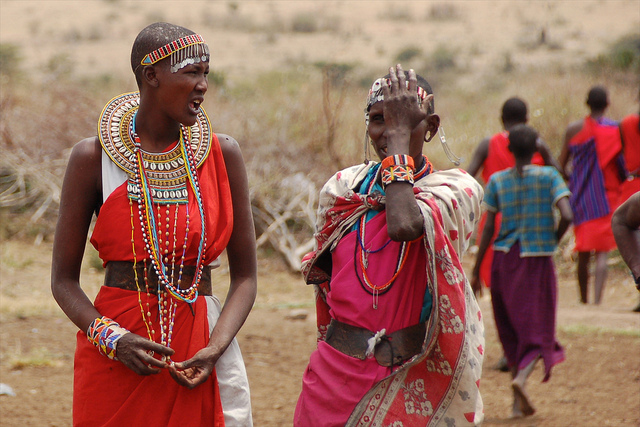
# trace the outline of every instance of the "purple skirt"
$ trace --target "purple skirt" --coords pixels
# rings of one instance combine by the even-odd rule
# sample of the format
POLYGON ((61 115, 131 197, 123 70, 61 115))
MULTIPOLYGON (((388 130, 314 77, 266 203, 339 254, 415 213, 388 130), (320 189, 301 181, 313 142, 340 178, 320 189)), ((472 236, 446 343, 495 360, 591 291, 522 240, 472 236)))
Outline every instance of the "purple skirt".
POLYGON ((495 250, 491 273, 491 291, 493 311, 497 329, 509 366, 516 366, 520 370, 541 355, 544 362, 545 374, 543 381, 547 381, 551 373, 551 367, 565 359, 564 350, 555 338, 555 328, 557 293, 557 286, 552 256, 520 257, 520 245, 517 241, 507 253, 495 250))

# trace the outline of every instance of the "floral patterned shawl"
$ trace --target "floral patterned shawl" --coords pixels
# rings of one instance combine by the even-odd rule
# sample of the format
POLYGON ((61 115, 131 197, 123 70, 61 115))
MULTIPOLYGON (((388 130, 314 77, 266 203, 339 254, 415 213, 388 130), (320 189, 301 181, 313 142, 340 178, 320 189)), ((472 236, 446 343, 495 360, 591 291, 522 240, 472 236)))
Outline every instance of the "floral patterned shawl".
MULTIPOLYGON (((429 174, 415 183, 414 192, 424 218, 424 243, 428 259, 427 266, 428 290, 434 299, 421 352, 373 387, 357 405, 346 426, 429 426, 436 425, 455 426, 480 424, 483 419, 483 406, 479 388, 484 348, 484 331, 482 316, 460 261, 479 216, 483 190, 476 180, 462 170, 446 170, 429 174)), ((371 209, 384 210, 385 197, 378 193, 359 195, 355 191, 373 164, 350 167, 339 172, 327 182, 320 193, 315 250, 303 257, 302 270, 306 282, 315 286, 318 326, 318 339, 323 340, 330 320, 329 311, 325 296, 330 287, 331 269, 330 252, 361 215, 371 209)))

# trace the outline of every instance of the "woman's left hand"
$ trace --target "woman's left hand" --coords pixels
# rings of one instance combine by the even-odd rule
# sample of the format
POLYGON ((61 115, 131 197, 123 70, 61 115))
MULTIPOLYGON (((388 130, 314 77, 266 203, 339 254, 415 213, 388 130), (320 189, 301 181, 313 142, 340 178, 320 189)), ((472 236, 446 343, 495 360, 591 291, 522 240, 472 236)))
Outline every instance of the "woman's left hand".
POLYGON ((171 376, 179 385, 192 389, 203 383, 208 379, 212 372, 218 359, 219 358, 213 354, 213 350, 207 346, 199 351, 191 358, 185 361, 173 363, 169 365, 168 369, 171 376))

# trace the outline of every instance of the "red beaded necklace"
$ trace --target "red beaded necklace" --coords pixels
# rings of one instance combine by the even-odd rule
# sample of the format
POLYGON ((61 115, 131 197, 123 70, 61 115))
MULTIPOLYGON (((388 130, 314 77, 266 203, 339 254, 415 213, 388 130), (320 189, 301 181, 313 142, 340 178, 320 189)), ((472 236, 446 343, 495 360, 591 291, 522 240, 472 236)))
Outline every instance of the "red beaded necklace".
MULTIPOLYGON (((367 273, 368 263, 368 254, 379 252, 385 248, 391 241, 391 238, 381 247, 374 250, 365 248, 366 218, 367 216, 366 211, 361 217, 359 221, 359 225, 357 230, 356 254, 354 254, 354 263, 359 259, 359 265, 362 272, 362 280, 358 272, 357 265, 354 265, 356 275, 360 283, 367 292, 372 294, 373 300, 372 305, 374 309, 378 308, 379 295, 388 291, 397 278, 405 264, 407 259, 410 246, 412 242, 402 242, 400 248, 394 273, 390 279, 381 285, 375 285, 367 273), (360 257, 357 253, 359 248, 360 252, 360 257)), ((367 189, 366 194, 370 193, 378 178, 371 180, 367 189)))

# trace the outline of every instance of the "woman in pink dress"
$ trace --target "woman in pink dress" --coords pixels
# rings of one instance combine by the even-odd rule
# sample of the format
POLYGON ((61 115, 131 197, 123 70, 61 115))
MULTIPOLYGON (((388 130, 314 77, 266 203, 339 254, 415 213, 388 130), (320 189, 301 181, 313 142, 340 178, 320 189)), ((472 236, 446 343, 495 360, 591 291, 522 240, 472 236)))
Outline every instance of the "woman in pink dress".
POLYGON ((294 416, 294 426, 395 425, 432 425, 443 421, 463 425, 479 424, 484 416, 479 387, 484 344, 481 314, 460 262, 480 213, 482 187, 463 170, 435 171, 423 151, 424 143, 430 141, 438 131, 441 119, 434 112, 433 94, 430 85, 412 70, 407 73, 399 65, 390 69, 390 75, 375 81, 369 93, 365 115, 368 137, 381 162, 368 162, 339 171, 324 186, 320 195, 315 250, 303 259, 303 273, 307 282, 316 286, 319 341, 303 378, 303 385, 294 416))

